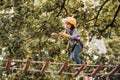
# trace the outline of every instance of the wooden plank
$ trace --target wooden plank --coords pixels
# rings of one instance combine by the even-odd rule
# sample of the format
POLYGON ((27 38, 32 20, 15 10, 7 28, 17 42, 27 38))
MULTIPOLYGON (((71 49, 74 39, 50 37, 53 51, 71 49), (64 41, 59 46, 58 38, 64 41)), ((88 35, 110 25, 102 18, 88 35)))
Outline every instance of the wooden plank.
POLYGON ((115 72, 119 71, 120 68, 120 64, 118 65, 114 68, 113 67, 112 71, 108 73, 109 76, 114 75, 115 72))
POLYGON ((6 70, 10 70, 10 68, 12 60, 10 57, 7 61, 6 66, 6 70))
POLYGON ((94 77, 96 76, 96 72, 97 74, 100 70, 101 69, 105 66, 102 64, 101 64, 92 72, 91 76, 94 77))
POLYGON ((41 71, 43 73, 44 73, 46 68, 47 68, 50 63, 50 61, 48 59, 42 68, 41 71))
POLYGON ((23 70, 25 72, 27 72, 30 65, 31 61, 32 60, 28 59, 23 70))
POLYGON ((77 70, 74 76, 77 77, 81 71, 85 68, 87 64, 85 63, 83 63, 79 69, 78 72, 77 70))
POLYGON ((65 68, 67 67, 68 63, 69 62, 65 62, 62 66, 58 72, 58 75, 61 75, 65 68))

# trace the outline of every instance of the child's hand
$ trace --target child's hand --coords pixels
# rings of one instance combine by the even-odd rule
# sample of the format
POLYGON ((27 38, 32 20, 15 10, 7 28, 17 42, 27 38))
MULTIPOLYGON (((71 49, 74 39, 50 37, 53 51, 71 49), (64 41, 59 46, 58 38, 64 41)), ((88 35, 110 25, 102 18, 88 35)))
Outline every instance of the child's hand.
POLYGON ((71 36, 63 32, 62 32, 58 34, 60 35, 60 36, 65 38, 69 38, 71 36))
POLYGON ((52 33, 51 36, 54 37, 58 37, 58 34, 56 33, 52 33))

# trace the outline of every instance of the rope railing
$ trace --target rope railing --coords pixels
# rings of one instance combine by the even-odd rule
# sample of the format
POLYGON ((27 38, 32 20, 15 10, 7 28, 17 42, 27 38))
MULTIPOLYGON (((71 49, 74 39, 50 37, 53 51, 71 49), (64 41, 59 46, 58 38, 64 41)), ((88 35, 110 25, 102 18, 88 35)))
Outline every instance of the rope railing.
MULTIPOLYGON (((79 75, 84 75, 85 77, 86 78, 86 76, 94 77, 99 75, 106 76, 116 75, 117 76, 119 75, 120 77, 120 73, 116 73, 120 70, 120 64, 116 65, 109 65, 111 66, 102 64, 96 65, 90 65, 86 63, 80 64, 72 64, 67 62, 63 63, 50 62, 48 59, 46 62, 38 61, 33 61, 29 59, 27 60, 15 60, 10 58, 8 59, 2 59, 0 60, 1 62, 5 62, 6 64, 6 66, 0 66, 0 68, 7 71, 12 70, 17 70, 25 72, 30 71, 34 72, 47 73, 54 73, 59 75, 64 74, 72 75, 76 77, 79 75), (23 68, 11 67, 12 63, 12 62, 21 63, 25 63, 24 67, 23 68), (40 70, 38 69, 30 69, 30 66, 32 65, 29 65, 34 63, 37 64, 42 64, 42 68, 40 70), (49 68, 50 65, 60 65, 60 68, 56 71, 52 71, 46 68, 49 68), (65 70, 65 68, 69 67, 71 66, 75 66, 73 67, 78 66, 80 66, 78 70, 74 70, 76 69, 72 70, 75 72, 70 72, 65 70), (105 68, 109 68, 113 69, 111 71, 106 73, 107 72, 103 73, 100 73, 100 69, 101 70, 105 68), (85 71, 87 67, 94 67, 94 69, 91 73, 87 73, 87 71, 85 74, 84 69, 85 71)), ((88 79, 84 79, 86 80, 88 79)))
MULTIPOLYGON (((31 69, 28 69, 28 71, 35 72, 40 72, 41 74, 41 70, 39 70, 33 69, 35 70, 31 69)), ((62 74, 73 75, 75 75, 75 73, 67 72, 62 72, 62 74)), ((23 68, 10 68, 10 70, 18 70, 23 71, 23 68)), ((58 74, 58 72, 56 71, 45 71, 45 73, 51 73, 58 74)), ((95 75, 99 76, 97 75, 105 75, 106 76, 110 74, 108 73, 98 73, 95 75)), ((80 73, 80 75, 85 75, 89 76, 93 74, 91 73, 80 73)), ((5 69, 7 67, 0 67, 1 69, 5 69)), ((116 73, 113 75, 120 75, 120 73, 116 73)))
MULTIPOLYGON (((12 62, 22 62, 26 63, 28 61, 26 60, 12 60, 12 62)), ((31 61, 31 63, 36 63, 45 64, 47 62, 37 61, 31 61)), ((82 64, 72 64, 70 63, 67 65, 72 66, 80 66, 82 64)), ((104 67, 115 67, 115 65, 104 65, 104 67)), ((90 64, 86 65, 92 67, 97 67, 99 65, 88 65, 90 64)), ((50 64, 62 64, 64 63, 60 63, 50 62, 50 64)), ((8 59, 1 59, 0 61, 6 61, 7 63, 8 59)))
MULTIPOLYGON (((12 62, 22 62, 26 63, 27 60, 12 60, 12 62)), ((31 63, 35 63, 44 64, 47 62, 37 61, 31 61, 31 63)), ((73 64, 69 63, 68 66, 81 66, 81 64, 73 64)), ((58 64, 62 65, 64 63, 60 63, 50 62, 50 64, 55 64, 60 65, 58 64)), ((87 64, 87 66, 92 67, 97 67, 99 65, 93 65, 87 64)), ((115 67, 115 65, 104 65, 104 67, 115 67)), ((3 59, 1 60, 0 61, 8 61, 8 59, 3 59)))

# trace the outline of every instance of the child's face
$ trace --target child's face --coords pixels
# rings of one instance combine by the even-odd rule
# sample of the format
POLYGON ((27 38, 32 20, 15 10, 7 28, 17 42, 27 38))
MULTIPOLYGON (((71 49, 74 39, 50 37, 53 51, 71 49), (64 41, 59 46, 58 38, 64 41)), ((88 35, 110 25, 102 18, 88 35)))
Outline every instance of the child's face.
POLYGON ((70 30, 71 26, 72 25, 68 22, 66 22, 66 29, 70 30))

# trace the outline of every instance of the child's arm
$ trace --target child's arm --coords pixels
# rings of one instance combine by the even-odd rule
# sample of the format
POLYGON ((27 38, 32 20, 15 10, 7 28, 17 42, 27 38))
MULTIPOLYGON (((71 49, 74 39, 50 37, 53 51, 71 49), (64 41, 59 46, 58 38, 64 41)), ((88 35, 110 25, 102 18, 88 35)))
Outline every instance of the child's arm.
POLYGON ((60 36, 65 38, 69 38, 70 36, 70 35, 63 32, 59 33, 60 36))
POLYGON ((56 33, 52 33, 51 36, 53 37, 57 37, 60 36, 56 33))

